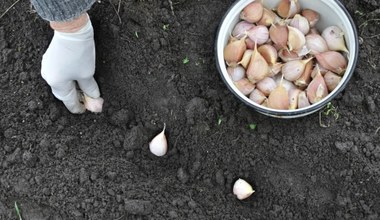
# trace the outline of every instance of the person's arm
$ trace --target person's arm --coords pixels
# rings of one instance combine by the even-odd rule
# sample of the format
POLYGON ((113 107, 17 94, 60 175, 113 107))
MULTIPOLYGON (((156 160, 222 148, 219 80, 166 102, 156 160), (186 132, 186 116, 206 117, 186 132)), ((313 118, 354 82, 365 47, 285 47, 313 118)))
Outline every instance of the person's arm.
POLYGON ((93 28, 88 15, 85 11, 93 4, 93 0, 31 0, 40 16, 49 21, 51 27, 54 31, 54 36, 47 50, 43 56, 41 68, 41 75, 50 86, 55 97, 63 102, 68 110, 73 113, 83 113, 86 109, 99 113, 102 109, 103 100, 100 96, 99 88, 93 76, 95 72, 95 48, 93 32, 93 28), (97 103, 97 107, 93 108, 88 106, 88 100, 97 103), (86 99, 82 100, 82 91, 85 98, 86 99), (77 86, 82 90, 77 92, 77 86))

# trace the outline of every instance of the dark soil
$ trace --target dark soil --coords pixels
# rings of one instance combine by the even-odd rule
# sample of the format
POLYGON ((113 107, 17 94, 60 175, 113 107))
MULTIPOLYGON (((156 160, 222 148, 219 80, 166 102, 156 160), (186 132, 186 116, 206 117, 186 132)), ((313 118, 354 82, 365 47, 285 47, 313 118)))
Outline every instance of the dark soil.
MULTIPOLYGON (((358 25, 361 42, 359 62, 353 78, 344 92, 331 103, 338 108, 339 119, 322 114, 322 123, 330 127, 321 127, 318 113, 300 119, 284 120, 263 116, 244 105, 228 91, 215 67, 214 48, 215 33, 221 18, 234 1, 230 0, 187 1, 179 0, 168 1, 164 0, 121 0, 118 18, 118 0, 102 0, 94 5, 90 12, 95 30, 97 50, 97 78, 105 101, 104 112, 100 114, 86 113, 82 115, 71 115, 54 96, 39 74, 41 58, 53 35, 46 22, 39 18, 27 1, 20 1, 0 19, 0 201, 0 219, 17 219, 14 203, 18 205, 25 220, 60 219, 103 219, 107 220, 126 219, 380 219, 380 77, 379 73, 380 17, 379 0, 342 0, 358 25), (149 152, 148 143, 163 127, 166 122, 170 152, 160 159, 149 152), (232 195, 232 183, 239 178, 244 178, 254 186, 256 193, 247 200, 239 201, 232 195), (248 129, 251 123, 257 124, 256 129, 248 129), (189 63, 182 63, 187 56, 189 63)), ((2 0, 0 4, 1 15, 15 0, 2 0)))

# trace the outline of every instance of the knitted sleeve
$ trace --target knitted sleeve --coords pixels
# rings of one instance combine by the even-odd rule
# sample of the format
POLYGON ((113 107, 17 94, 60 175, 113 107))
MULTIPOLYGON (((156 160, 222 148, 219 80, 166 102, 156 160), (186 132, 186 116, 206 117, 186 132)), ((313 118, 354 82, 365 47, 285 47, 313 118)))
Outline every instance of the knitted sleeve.
POLYGON ((44 19, 50 21, 69 21, 79 16, 83 13, 89 10, 93 4, 97 0, 31 0, 32 3, 38 14, 44 19))

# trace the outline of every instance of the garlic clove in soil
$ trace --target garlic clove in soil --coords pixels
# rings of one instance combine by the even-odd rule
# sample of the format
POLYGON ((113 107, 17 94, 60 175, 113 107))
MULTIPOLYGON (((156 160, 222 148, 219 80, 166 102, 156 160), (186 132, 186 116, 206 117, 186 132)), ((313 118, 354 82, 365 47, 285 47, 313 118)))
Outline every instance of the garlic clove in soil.
POLYGON ((233 189, 233 194, 240 200, 246 199, 247 198, 252 195, 255 191, 253 189, 251 185, 244 180, 239 178, 234 184, 233 189))
POLYGON ((161 133, 160 133, 153 138, 149 144, 149 148, 151 152, 152 153, 157 156, 163 156, 167 153, 168 147, 167 140, 165 134, 166 124, 164 124, 164 127, 161 133))
POLYGON ((100 97, 96 98, 92 98, 88 96, 85 94, 83 94, 84 98, 83 100, 85 108, 90 111, 95 113, 99 113, 102 112, 102 108, 104 101, 104 99, 100 97))

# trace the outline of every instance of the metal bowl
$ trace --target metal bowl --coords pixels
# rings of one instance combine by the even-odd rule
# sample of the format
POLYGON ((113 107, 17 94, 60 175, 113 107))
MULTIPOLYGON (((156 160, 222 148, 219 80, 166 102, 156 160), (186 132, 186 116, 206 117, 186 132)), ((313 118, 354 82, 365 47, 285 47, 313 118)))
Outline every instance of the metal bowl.
MULTIPOLYGON (((238 90, 231 79, 227 71, 223 53, 224 49, 227 44, 232 31, 235 25, 240 21, 239 16, 244 7, 255 0, 238 0, 228 9, 221 22, 217 33, 215 49, 217 67, 225 84, 232 93, 244 103, 262 114, 274 117, 283 118, 293 118, 302 117, 316 112, 324 107, 345 88, 353 74, 356 66, 358 55, 359 45, 358 40, 358 36, 356 28, 352 18, 343 5, 337 0, 297 0, 300 2, 301 8, 308 8, 317 11, 320 15, 320 20, 316 26, 318 30, 322 30, 328 26, 335 25, 341 28, 345 35, 344 35, 347 47, 350 52, 348 59, 348 63, 347 68, 338 86, 325 98, 317 103, 313 104, 308 107, 294 110, 278 110, 265 107, 255 103, 252 101, 238 90)), ((267 0, 263 3, 266 8, 271 9, 275 8, 281 0, 267 0)))

